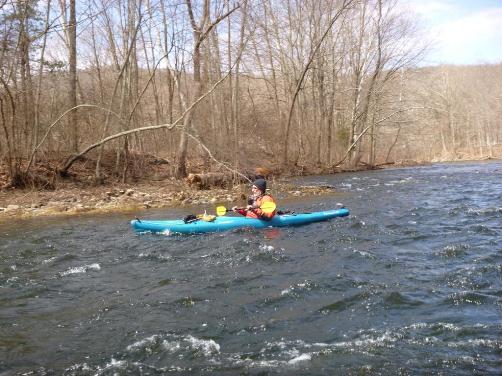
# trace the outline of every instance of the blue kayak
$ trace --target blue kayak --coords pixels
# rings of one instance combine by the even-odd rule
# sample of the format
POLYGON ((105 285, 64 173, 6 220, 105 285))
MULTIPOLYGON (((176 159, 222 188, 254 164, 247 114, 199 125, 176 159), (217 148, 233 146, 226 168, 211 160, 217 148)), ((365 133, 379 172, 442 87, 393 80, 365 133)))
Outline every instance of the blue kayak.
POLYGON ((244 217, 224 216, 218 217, 213 221, 209 222, 200 220, 186 224, 183 220, 132 220, 131 225, 133 229, 139 232, 163 232, 188 234, 192 234, 224 231, 239 228, 256 228, 279 227, 294 226, 307 224, 331 219, 337 217, 349 216, 349 210, 345 208, 311 213, 275 215, 271 220, 263 220, 244 217))

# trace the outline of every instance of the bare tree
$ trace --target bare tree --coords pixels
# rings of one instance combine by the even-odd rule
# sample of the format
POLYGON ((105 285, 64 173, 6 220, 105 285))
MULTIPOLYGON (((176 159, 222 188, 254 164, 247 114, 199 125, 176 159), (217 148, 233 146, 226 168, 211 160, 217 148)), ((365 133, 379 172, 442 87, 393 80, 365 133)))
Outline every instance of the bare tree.
MULTIPOLYGON (((239 6, 234 7, 225 13, 219 16, 213 21, 210 20, 210 4, 209 0, 204 0, 202 14, 198 22, 195 18, 191 0, 186 0, 187 9, 193 32, 193 64, 194 98, 200 97, 203 89, 203 84, 201 81, 201 48, 202 44, 212 30, 219 23, 234 12, 239 6)), ((176 167, 175 176, 179 178, 185 177, 187 173, 186 167, 188 147, 188 140, 187 133, 194 133, 192 121, 194 116, 194 111, 189 111, 184 119, 183 128, 178 149, 178 158, 176 167)))

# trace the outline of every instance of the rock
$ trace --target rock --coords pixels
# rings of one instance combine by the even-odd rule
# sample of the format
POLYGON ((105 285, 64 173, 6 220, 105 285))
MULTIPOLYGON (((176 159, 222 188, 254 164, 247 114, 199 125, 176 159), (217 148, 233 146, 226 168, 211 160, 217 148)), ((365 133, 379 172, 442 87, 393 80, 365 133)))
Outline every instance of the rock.
POLYGON ((6 211, 18 210, 20 207, 19 205, 15 205, 11 204, 12 205, 8 205, 6 208, 6 211))
POLYGON ((92 209, 81 204, 77 204, 73 209, 76 213, 80 213, 89 211, 92 209))
POLYGON ((125 192, 125 195, 130 196, 134 194, 135 192, 134 190, 129 188, 129 190, 128 188, 125 192))
POLYGON ((299 186, 300 189, 307 190, 334 190, 335 188, 335 186, 327 184, 321 184, 319 185, 307 185, 299 186))

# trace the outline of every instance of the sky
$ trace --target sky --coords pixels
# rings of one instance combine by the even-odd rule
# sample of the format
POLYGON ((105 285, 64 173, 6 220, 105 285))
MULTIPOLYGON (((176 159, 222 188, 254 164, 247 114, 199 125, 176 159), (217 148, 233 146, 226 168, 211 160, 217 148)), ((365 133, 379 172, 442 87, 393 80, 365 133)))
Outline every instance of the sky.
POLYGON ((502 63, 502 0, 404 0, 408 7, 416 13, 422 25, 433 39, 433 48, 424 61, 425 65, 448 64, 454 64, 463 65, 489 63, 502 63))

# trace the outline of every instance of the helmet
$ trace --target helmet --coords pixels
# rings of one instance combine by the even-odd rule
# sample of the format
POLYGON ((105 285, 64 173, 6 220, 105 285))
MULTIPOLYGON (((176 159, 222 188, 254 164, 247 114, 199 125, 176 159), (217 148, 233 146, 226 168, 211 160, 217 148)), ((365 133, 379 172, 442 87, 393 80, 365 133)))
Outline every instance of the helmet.
POLYGON ((265 193, 267 184, 265 179, 260 179, 262 178, 255 180, 253 184, 255 186, 263 192, 261 193, 265 193))

